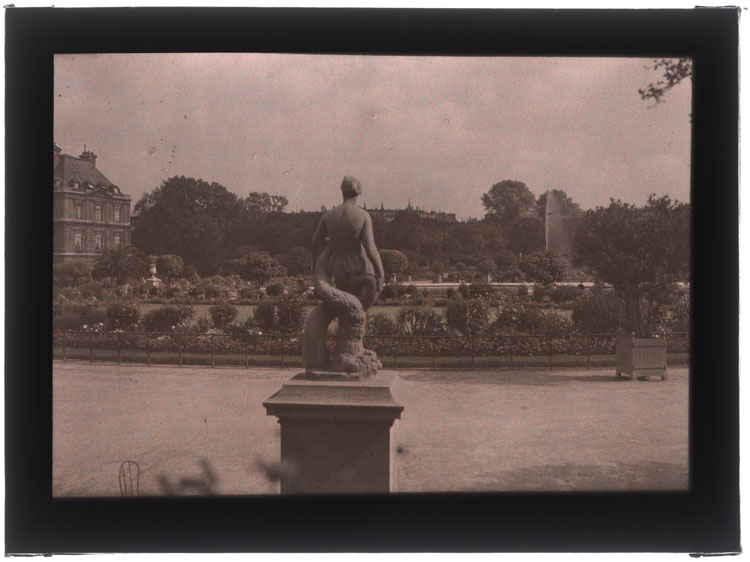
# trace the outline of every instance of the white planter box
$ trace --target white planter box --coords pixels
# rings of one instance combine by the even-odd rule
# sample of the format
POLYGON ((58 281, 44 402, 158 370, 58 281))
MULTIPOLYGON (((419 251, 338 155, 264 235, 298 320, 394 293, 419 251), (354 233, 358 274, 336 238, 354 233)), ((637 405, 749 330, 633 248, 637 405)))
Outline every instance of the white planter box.
POLYGON ((660 376, 662 380, 667 380, 666 338, 636 338, 632 335, 618 335, 616 342, 616 373, 618 378, 626 374, 630 376, 632 380, 636 380, 640 377, 660 376))

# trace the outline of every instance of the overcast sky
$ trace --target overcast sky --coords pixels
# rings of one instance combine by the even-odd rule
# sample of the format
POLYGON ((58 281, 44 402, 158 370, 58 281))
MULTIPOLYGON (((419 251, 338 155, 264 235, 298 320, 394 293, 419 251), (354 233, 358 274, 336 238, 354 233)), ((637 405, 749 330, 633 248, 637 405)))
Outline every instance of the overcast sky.
POLYGON ((98 155, 97 167, 136 201, 171 175, 184 175, 220 183, 240 196, 256 190, 287 196, 290 210, 311 210, 338 203, 340 178, 349 173, 359 177, 365 190, 361 200, 369 206, 404 207, 410 197, 413 205, 458 213, 459 218, 484 216, 480 196, 501 179, 521 180, 537 195, 551 188, 563 189, 584 208, 606 204, 611 196, 640 205, 651 192, 689 201, 690 163, 690 84, 680 84, 658 105, 641 100, 637 90, 659 77, 657 72, 645 68, 651 59, 575 58, 508 58, 398 57, 240 54, 105 54, 55 56, 55 139, 64 152, 78 157, 85 145, 98 155))

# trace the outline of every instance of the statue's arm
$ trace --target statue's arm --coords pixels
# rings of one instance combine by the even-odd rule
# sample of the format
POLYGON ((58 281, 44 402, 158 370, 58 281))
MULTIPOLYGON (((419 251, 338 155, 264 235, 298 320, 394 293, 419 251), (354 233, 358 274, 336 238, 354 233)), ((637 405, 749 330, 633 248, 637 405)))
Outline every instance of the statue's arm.
POLYGON ((378 292, 382 289, 385 277, 384 270, 379 252, 375 244, 374 240, 372 223, 370 215, 365 213, 365 220, 361 236, 361 241, 367 256, 375 269, 378 292))

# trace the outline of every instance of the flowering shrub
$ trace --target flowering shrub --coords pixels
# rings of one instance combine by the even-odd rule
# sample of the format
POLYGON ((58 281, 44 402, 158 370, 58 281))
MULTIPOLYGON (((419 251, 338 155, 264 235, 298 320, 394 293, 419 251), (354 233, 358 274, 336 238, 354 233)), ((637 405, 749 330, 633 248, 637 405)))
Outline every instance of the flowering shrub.
POLYGON ((447 305, 446 312, 447 323, 449 327, 464 335, 479 335, 487 331, 489 324, 489 311, 485 302, 480 299, 465 299, 460 296, 450 299, 447 305))
POLYGON ((149 332, 166 332, 175 330, 177 326, 192 318, 195 312, 193 308, 189 306, 165 306, 150 311, 143 316, 143 329, 149 332))
POLYGON ((374 314, 372 315, 368 315, 366 333, 373 335, 393 335, 398 334, 398 325, 389 314, 374 314))
POLYGON ((233 306, 224 304, 225 305, 217 305, 211 306, 208 310, 213 322, 214 326, 219 329, 223 329, 226 325, 231 323, 237 316, 239 312, 238 309, 233 306))
POLYGON ((556 287, 552 295, 552 299, 556 304, 567 303, 574 301, 580 297, 583 291, 576 286, 562 285, 556 287))
MULTIPOLYGON (((517 356, 540 357, 548 356, 550 352, 554 355, 615 355, 615 335, 597 336, 513 336, 472 337, 407 337, 366 335, 364 344, 382 357, 422 357, 517 356)), ((302 336, 286 337, 258 334, 226 334, 214 328, 205 334, 183 333, 158 334, 138 333, 104 332, 95 325, 87 328, 88 333, 54 332, 54 345, 88 348, 91 343, 97 349, 129 349, 155 352, 226 353, 268 356, 277 356, 282 354, 299 356, 302 352, 302 336)), ((689 349, 689 339, 687 334, 667 334, 667 352, 672 353, 687 353, 689 349)), ((328 349, 333 350, 336 338, 329 337, 327 343, 328 349)))
POLYGON ((279 296, 283 294, 285 290, 285 286, 281 283, 272 283, 265 288, 267 296, 279 296))
POLYGON ((263 300, 258 305, 255 311, 253 319, 255 324, 261 329, 268 332, 273 331, 275 322, 275 307, 273 302, 269 300, 263 300))
POLYGON ((140 322, 141 316, 137 303, 129 302, 118 302, 111 303, 107 306, 106 311, 107 326, 108 330, 126 330, 124 331, 134 330, 140 322))
POLYGON ((402 334, 418 336, 432 335, 436 335, 445 333, 447 328, 445 321, 442 315, 437 313, 429 308, 421 307, 406 307, 399 310, 398 317, 398 322, 399 330, 402 334))
POLYGON ((303 329, 306 317, 305 303, 301 298, 295 295, 285 295, 277 301, 275 305, 276 311, 274 328, 277 333, 288 334, 298 333, 303 329))
POLYGON ((71 330, 80 330, 85 325, 90 326, 99 323, 103 324, 106 320, 106 312, 99 307, 92 304, 74 303, 63 303, 56 307, 54 311, 54 325, 56 329, 71 330))

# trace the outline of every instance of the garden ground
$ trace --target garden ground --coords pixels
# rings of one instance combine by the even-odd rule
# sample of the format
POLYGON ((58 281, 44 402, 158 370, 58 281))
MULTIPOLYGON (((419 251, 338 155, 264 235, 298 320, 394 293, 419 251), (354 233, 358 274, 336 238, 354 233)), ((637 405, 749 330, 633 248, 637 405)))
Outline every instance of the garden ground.
MULTIPOLYGON (((613 370, 402 371, 395 395, 405 408, 397 433, 397 491, 573 491, 676 490, 688 487, 688 369, 671 367, 667 382, 636 382, 616 379, 613 370)), ((122 461, 136 461, 140 468, 140 495, 162 494, 183 482, 189 492, 201 490, 197 483, 209 481, 206 488, 221 494, 275 494, 279 488, 273 473, 279 457, 279 427, 275 418, 267 416, 261 404, 297 369, 246 369, 92 364, 55 361, 53 371, 53 495, 58 496, 120 496, 118 474, 122 461), (207 480, 203 467, 208 467, 216 482, 207 480)))

